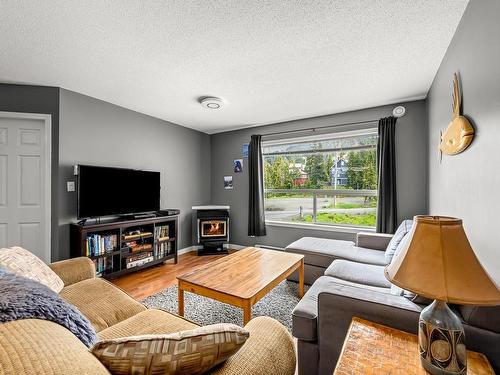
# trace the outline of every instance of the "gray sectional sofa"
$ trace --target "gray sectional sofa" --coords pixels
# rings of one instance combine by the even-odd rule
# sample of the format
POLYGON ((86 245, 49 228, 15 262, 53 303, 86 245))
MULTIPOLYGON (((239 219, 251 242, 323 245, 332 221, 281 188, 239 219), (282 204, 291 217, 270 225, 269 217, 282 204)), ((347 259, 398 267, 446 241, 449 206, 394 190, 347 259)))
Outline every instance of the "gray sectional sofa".
MULTIPOLYGON (((335 240, 311 237, 304 237, 294 242, 286 247, 285 251, 304 255, 305 271, 305 284, 312 285, 319 277, 323 276, 327 268, 329 268, 333 261, 337 259, 341 259, 361 263, 385 266, 385 251, 388 243, 391 239, 393 235, 377 235, 370 233, 359 233, 357 245, 351 241, 335 240)), ((298 281, 298 273, 296 272, 289 277, 289 280, 298 281)))
MULTIPOLYGON (((305 282, 312 285, 293 311, 293 336, 298 339, 298 375, 321 374, 332 374, 342 347, 352 317, 356 316, 375 322, 416 334, 420 311, 425 307, 426 299, 412 294, 394 286, 385 279, 383 270, 403 243, 405 235, 411 227, 411 221, 404 221, 393 236, 373 233, 358 233, 356 242, 344 241, 305 237, 289 245, 285 251, 305 254, 305 282)), ((451 306, 463 321, 466 335, 466 344, 468 349, 484 353, 489 359, 496 372, 500 372, 500 307, 481 307, 451 306)), ((296 279, 298 275, 292 275, 291 280, 296 279)))

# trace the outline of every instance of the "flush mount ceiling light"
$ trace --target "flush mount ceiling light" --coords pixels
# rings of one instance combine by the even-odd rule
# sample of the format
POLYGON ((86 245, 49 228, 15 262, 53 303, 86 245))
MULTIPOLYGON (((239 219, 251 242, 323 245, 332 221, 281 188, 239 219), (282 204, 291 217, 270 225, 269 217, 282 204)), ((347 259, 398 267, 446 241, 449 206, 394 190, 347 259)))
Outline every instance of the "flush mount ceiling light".
POLYGON ((404 106, 398 106, 393 109, 393 116, 396 117, 403 117, 405 114, 406 110, 404 106))
POLYGON ((215 97, 204 97, 199 100, 199 101, 203 108, 208 109, 213 109, 211 110, 220 109, 223 105, 223 100, 219 98, 215 97))

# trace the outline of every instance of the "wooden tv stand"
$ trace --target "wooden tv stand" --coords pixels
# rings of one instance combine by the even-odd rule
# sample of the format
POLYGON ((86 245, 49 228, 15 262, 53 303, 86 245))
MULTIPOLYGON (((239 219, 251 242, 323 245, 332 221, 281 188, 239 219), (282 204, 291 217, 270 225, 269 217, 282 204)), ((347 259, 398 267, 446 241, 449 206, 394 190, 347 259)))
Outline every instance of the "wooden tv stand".
POLYGON ((81 224, 70 224, 70 254, 72 258, 86 256, 93 260, 96 265, 96 271, 98 275, 108 278, 112 278, 159 264, 171 259, 176 263, 178 259, 178 215, 138 219, 126 219, 103 223, 81 224))

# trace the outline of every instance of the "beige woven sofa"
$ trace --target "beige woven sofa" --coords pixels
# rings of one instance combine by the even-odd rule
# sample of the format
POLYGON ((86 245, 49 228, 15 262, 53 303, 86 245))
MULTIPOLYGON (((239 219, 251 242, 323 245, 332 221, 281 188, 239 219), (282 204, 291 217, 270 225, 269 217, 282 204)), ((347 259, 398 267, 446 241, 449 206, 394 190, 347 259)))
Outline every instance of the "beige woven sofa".
MULTIPOLYGON (((60 294, 65 300, 74 305, 91 321, 101 339, 106 339, 145 334, 168 333, 196 328, 197 325, 173 314, 161 310, 149 309, 133 299, 120 289, 103 279, 95 277, 94 264, 87 258, 74 258, 49 265, 64 281, 65 286, 60 294)), ((109 373, 105 367, 94 357, 80 340, 64 327, 49 321, 34 319, 26 319, 0 324, 0 374, 89 374, 96 375, 109 373)), ((242 348, 211 374, 236 374, 240 375, 261 374, 294 374, 296 362, 293 339, 284 326, 272 318, 260 317, 252 320, 245 327, 250 333, 250 337, 242 348)))

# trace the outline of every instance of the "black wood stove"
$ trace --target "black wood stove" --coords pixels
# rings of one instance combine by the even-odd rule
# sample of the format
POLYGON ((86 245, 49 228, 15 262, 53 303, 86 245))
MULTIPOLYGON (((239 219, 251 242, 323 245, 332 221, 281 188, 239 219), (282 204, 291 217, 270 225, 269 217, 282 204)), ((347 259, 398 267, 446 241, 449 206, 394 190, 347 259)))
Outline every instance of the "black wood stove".
POLYGON ((229 206, 195 206, 193 209, 193 231, 195 235, 195 241, 197 246, 201 246, 203 247, 198 249, 198 255, 228 254, 228 250, 223 246, 229 242, 229 228, 230 230, 229 206))

